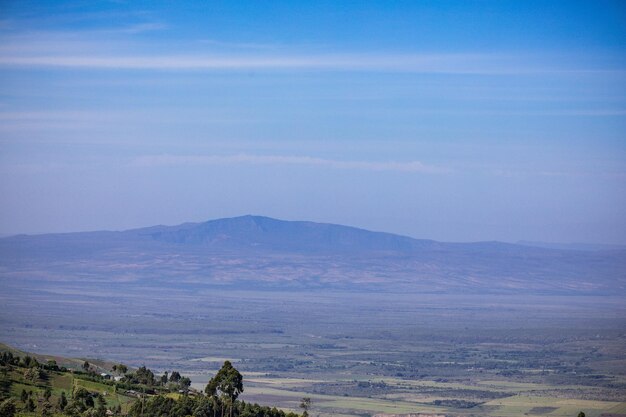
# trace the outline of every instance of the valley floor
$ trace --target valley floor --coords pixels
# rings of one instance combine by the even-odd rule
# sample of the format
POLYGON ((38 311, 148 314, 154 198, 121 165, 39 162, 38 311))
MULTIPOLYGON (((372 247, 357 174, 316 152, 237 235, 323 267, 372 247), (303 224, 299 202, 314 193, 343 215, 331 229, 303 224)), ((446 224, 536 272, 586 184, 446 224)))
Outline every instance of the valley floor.
POLYGON ((25 290, 8 283, 0 297, 0 340, 28 351, 59 354, 70 357, 97 357, 134 366, 144 365, 160 371, 178 369, 201 387, 227 358, 245 375, 243 400, 296 409, 303 396, 312 398, 312 416, 428 413, 450 416, 576 416, 580 410, 590 417, 626 414, 626 307, 620 297, 466 295, 247 291, 204 287, 170 288, 123 286, 108 288, 66 285, 42 286, 25 290))

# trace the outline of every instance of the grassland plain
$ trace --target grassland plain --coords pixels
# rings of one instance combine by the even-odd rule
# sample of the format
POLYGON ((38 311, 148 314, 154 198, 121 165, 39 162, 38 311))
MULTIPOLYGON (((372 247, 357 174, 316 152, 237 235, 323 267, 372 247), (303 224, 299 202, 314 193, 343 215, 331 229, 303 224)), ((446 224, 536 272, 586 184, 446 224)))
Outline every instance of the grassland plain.
MULTIPOLYGON (((351 415, 388 414, 413 414, 417 413, 462 416, 541 416, 545 415, 563 417, 577 415, 579 411, 585 410, 586 415, 596 417, 606 413, 621 413, 626 406, 625 402, 613 401, 583 400, 579 399, 547 396, 541 394, 547 388, 555 388, 546 385, 529 383, 512 385, 503 380, 501 384, 493 381, 478 382, 474 384, 444 383, 433 381, 408 381, 394 378, 377 380, 377 383, 385 383, 393 394, 375 396, 331 395, 312 393, 314 384, 332 383, 329 381, 298 380, 293 378, 270 378, 246 377, 247 387, 244 398, 254 401, 268 401, 286 408, 296 408, 301 398, 305 396, 312 398, 314 411, 321 416, 341 414, 351 415), (452 406, 435 405, 438 400, 443 403, 461 398, 468 398, 467 393, 477 393, 478 391, 496 394, 507 393, 506 397, 492 400, 470 408, 456 408, 452 406), (406 386, 417 387, 418 393, 408 391, 406 386), (431 394, 418 394, 424 392, 431 394)), ((563 387, 563 390, 582 388, 575 386, 563 387)))
POLYGON ((123 285, 108 287, 69 284, 41 285, 26 291, 18 283, 8 283, 0 297, 0 338, 25 350, 81 358, 96 357, 133 366, 145 365, 160 372, 175 369, 192 376, 195 385, 201 388, 226 358, 232 359, 245 378, 244 400, 296 410, 302 396, 313 399, 313 416, 424 413, 436 413, 449 416, 564 416, 583 411, 592 417, 611 412, 618 414, 626 396, 626 319, 626 308, 620 297, 473 295, 299 292, 273 292, 196 286, 169 288, 123 285))

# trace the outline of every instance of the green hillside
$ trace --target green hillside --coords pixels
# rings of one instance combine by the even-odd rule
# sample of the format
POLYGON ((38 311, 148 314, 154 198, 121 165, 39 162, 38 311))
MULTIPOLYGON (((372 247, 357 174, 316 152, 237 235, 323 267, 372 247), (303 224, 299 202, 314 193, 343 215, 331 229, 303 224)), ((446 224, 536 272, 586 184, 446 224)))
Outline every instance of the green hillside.
POLYGON ((198 417, 298 417, 297 414, 237 400, 238 395, 243 391, 242 376, 227 360, 222 368, 207 385, 206 394, 190 387, 191 381, 177 372, 157 376, 148 368, 129 369, 124 365, 91 360, 62 358, 54 356, 30 354, 0 343, 0 417, 54 416, 89 417, 119 416, 126 415, 134 417, 166 416, 179 417, 191 416, 198 417))
POLYGON ((94 371, 103 372, 111 372, 115 363, 101 359, 85 358, 68 358, 56 355, 52 355, 31 353, 24 352, 5 344, 0 343, 0 353, 5 352, 11 352, 13 355, 22 357, 29 356, 44 364, 50 361, 56 361, 57 366, 66 368, 69 370, 80 370, 87 359, 94 371))

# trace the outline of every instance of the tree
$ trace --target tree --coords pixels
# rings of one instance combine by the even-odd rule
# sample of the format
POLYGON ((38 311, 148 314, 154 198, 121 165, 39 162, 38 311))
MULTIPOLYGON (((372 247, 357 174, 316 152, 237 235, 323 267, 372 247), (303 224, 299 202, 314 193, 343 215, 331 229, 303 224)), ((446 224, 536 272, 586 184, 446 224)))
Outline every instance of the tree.
POLYGON ((25 389, 22 389, 20 396, 20 399, 22 403, 26 403, 26 400, 27 402, 29 396, 25 389))
POLYGON ((175 371, 173 371, 170 376, 169 379, 170 383, 171 382, 177 383, 181 378, 181 376, 179 372, 175 371))
POLYGON ((52 405, 48 402, 46 401, 41 404, 41 416, 43 417, 47 417, 51 416, 52 412, 52 405))
POLYGON ((217 396, 211 395, 209 398, 211 407, 213 411, 213 417, 216 417, 217 408, 220 406, 219 400, 217 396))
POLYGON ((56 371, 59 369, 57 362, 54 360, 52 359, 47 361, 46 367, 51 370, 56 371))
POLYGON ((134 374, 133 381, 137 383, 151 386, 155 385, 155 378, 153 372, 149 369, 144 366, 140 367, 134 374))
POLYGON ((87 372, 88 372, 90 368, 90 363, 89 365, 88 361, 85 361, 82 366, 82 367, 86 373, 87 372))
POLYGON ((185 390, 189 388, 191 384, 191 380, 187 377, 181 377, 181 379, 179 381, 179 385, 181 389, 185 389, 185 390))
POLYGON ((195 400, 194 409, 192 415, 194 417, 213 417, 213 410, 211 406, 211 397, 203 396, 197 397, 188 397, 195 400))
POLYGON ((17 409, 16 405, 13 399, 8 399, 0 403, 0 417, 12 417, 16 414, 17 409))
POLYGON ((94 408, 94 401, 91 393, 83 387, 78 387, 73 393, 73 399, 67 408, 70 408, 70 410, 75 410, 79 413, 83 412, 88 408, 94 408))
POLYGON ((50 387, 46 387, 45 391, 44 392, 43 396, 46 402, 47 401, 50 399, 50 398, 52 394, 52 389, 51 391, 50 387))
POLYGON ((46 376, 44 372, 38 368, 34 367, 32 367, 27 369, 24 373, 24 378, 33 382, 35 382, 39 379, 43 378, 46 376))
POLYGON ((138 400, 134 402, 128 412, 128 415, 132 417, 149 417, 174 416, 173 408, 176 404, 175 400, 171 398, 159 395, 147 399, 144 405, 144 399, 138 400))
POLYGON ((580 411, 577 417, 586 417, 584 412, 581 411, 581 413, 580 411))
POLYGON ((67 405, 68 401, 67 400, 66 395, 64 391, 62 391, 61 395, 58 401, 58 408, 62 411, 64 410, 67 405))
POLYGON ((128 370, 127 366, 123 364, 118 364, 114 370, 115 372, 115 370, 121 374, 126 374, 126 373, 128 370))
POLYGON ((22 366, 25 367, 30 367, 33 365, 34 361, 29 355, 26 355, 22 360, 22 366))
MULTIPOLYGON (((219 396, 228 399, 228 404, 230 407, 230 416, 232 417, 233 407, 234 402, 243 390, 243 376, 232 365, 230 361, 225 361, 222 367, 212 379, 208 383, 205 389, 206 393, 212 396, 219 396)), ((221 401, 222 405, 226 401, 221 401)))
POLYGON ((311 403, 311 398, 309 397, 303 397, 300 404, 300 408, 301 408, 304 410, 302 415, 303 417, 307 417, 308 415, 308 410, 310 409, 311 403))
POLYGON ((29 398, 25 406, 26 411, 31 412, 32 412, 35 410, 35 406, 34 402, 32 398, 29 398))
POLYGON ((96 412, 99 417, 104 417, 106 414, 106 401, 102 395, 98 393, 97 400, 97 408, 96 412))
POLYGON ((15 358, 11 352, 3 352, 0 356, 0 364, 5 365, 15 365, 16 363, 16 359, 18 363, 20 358, 16 358, 15 358))

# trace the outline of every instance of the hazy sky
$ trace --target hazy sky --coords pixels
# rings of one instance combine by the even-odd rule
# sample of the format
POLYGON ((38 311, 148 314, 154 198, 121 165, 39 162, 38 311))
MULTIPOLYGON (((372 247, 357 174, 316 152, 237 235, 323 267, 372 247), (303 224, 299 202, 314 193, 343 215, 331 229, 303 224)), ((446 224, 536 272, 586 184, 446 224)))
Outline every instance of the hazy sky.
POLYGON ((502 240, 626 243, 626 3, 619 1, 303 1, 216 2, 148 1, 1 1, 0 9, 0 234, 116 229, 204 220, 247 214, 338 223, 447 241, 502 240))

